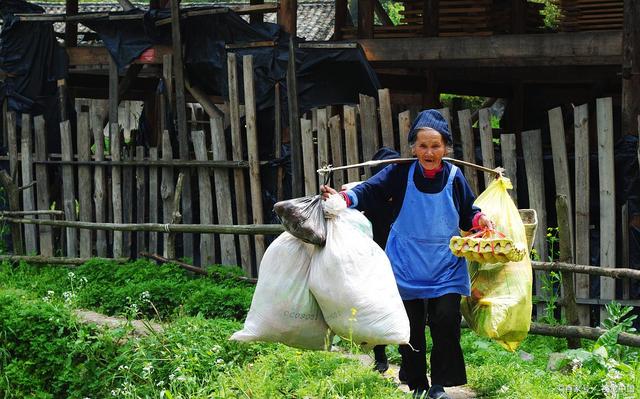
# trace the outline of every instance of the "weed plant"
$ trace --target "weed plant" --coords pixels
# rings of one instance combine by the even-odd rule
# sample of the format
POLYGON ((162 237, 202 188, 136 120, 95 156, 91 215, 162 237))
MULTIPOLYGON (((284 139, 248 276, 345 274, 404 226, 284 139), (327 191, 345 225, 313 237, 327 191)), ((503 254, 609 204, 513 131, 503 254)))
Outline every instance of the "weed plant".
POLYGON ((0 286, 21 288, 29 291, 35 297, 72 295, 76 307, 93 309, 108 315, 128 315, 132 310, 144 317, 166 319, 171 318, 179 311, 186 315, 202 315, 209 318, 225 318, 233 320, 243 320, 249 308, 254 287, 231 276, 242 273, 229 267, 215 267, 210 270, 212 278, 193 277, 176 265, 158 265, 142 259, 123 265, 111 261, 99 260, 92 260, 77 268, 68 268, 60 266, 33 266, 22 263, 15 267, 5 262, 0 265, 0 286), (155 309, 151 307, 148 301, 140 300, 143 293, 154 302, 155 309), (77 289, 78 284, 82 284, 82 289, 77 289))

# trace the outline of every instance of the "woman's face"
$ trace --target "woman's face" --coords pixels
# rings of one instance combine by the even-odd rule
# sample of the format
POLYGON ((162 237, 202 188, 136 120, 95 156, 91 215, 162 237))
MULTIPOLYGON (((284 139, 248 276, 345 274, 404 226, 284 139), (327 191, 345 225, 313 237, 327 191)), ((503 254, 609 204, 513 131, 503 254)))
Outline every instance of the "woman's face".
POLYGON ((446 150, 446 147, 444 139, 440 133, 435 130, 428 128, 422 129, 417 133, 415 144, 412 148, 412 152, 417 158, 422 167, 426 170, 431 170, 439 168, 441 166, 441 162, 446 150))

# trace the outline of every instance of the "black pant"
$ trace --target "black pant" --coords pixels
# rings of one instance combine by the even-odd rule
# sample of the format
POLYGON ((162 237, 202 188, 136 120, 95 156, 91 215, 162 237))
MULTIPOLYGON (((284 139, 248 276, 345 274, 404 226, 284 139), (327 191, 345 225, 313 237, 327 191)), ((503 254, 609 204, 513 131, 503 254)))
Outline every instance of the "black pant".
POLYGON ((457 294, 447 294, 438 298, 422 299, 403 301, 410 323, 410 343, 413 349, 407 345, 401 345, 400 350, 402 357, 402 366, 407 378, 407 383, 410 389, 429 389, 429 384, 426 374, 426 349, 425 326, 429 324, 433 345, 430 358, 431 368, 431 383, 435 385, 450 386, 464 385, 467 381, 463 354, 460 344, 460 325, 461 321, 460 304, 461 296, 457 294))

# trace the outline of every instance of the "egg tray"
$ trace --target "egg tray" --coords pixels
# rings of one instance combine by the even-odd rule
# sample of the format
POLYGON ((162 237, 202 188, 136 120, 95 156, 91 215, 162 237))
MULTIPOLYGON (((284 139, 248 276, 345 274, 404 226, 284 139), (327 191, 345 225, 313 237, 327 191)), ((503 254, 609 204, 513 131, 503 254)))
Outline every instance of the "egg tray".
POLYGON ((490 233, 482 232, 481 236, 475 235, 463 237, 459 236, 455 236, 451 238, 449 246, 453 254, 459 257, 465 257, 467 260, 482 263, 497 263, 516 262, 522 260, 526 254, 526 248, 524 245, 516 244, 510 239, 501 234, 500 237, 491 236, 487 237, 487 235, 494 235, 495 231, 490 233))

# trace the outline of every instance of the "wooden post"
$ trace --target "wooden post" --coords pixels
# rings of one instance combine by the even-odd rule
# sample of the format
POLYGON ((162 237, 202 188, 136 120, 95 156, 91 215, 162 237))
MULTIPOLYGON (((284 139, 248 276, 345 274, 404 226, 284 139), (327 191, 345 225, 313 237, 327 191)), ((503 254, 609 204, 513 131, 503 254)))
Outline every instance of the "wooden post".
POLYGON ((517 173, 516 140, 516 134, 501 134, 500 140, 501 144, 501 150, 503 165, 506 170, 505 174, 511 181, 513 188, 509 192, 510 195, 516 206, 518 206, 517 193, 517 173))
POLYGON ((395 144, 390 97, 389 89, 380 89, 378 92, 380 107, 380 121, 382 136, 382 145, 392 149, 397 149, 395 144))
MULTIPOLYGON (((479 109, 479 124, 481 145, 483 165, 484 166, 492 169, 495 168, 495 159, 493 139, 493 134, 491 124, 490 113, 488 108, 479 109)), ((495 177, 487 173, 484 173, 485 188, 489 185, 494 178, 495 177)))
POLYGON ((292 36, 296 36, 297 32, 297 0, 282 0, 279 7, 277 17, 278 24, 282 26, 284 31, 292 35, 292 36))
MULTIPOLYGON (((523 148, 528 149, 523 152, 527 184, 529 196, 529 207, 536 210, 538 221, 536 232, 534 247, 539 256, 541 261, 547 261, 547 245, 546 236, 547 222, 545 200, 545 185, 543 161, 542 139, 540 130, 523 131, 521 136, 523 148)), ((535 294, 540 295, 542 290, 542 280, 545 274, 543 271, 535 271, 535 294)), ((544 314, 544 305, 541 303, 536 304, 538 319, 544 314)))
POLYGON ((638 135, 638 117, 640 114, 640 4, 636 1, 624 1, 623 47, 622 84, 622 133, 627 134, 638 135))
MULTIPOLYGON (((227 60, 228 75, 230 120, 232 145, 232 154, 233 160, 238 161, 243 160, 243 142, 241 133, 240 116, 240 107, 238 91, 237 64, 236 54, 232 53, 228 53, 227 60)), ((237 224, 244 224, 248 222, 248 209, 246 197, 246 188, 244 171, 241 169, 234 169, 234 183, 237 218, 237 224)), ((238 236, 240 252, 240 263, 246 275, 252 276, 250 240, 248 236, 244 235, 238 236)))
MULTIPOLYGON (((32 148, 31 115, 23 112, 22 117, 21 142, 21 168, 23 185, 27 186, 33 182, 33 159, 32 148)), ((38 254, 37 231, 35 226, 25 226, 25 249, 27 255, 38 254)), ((32 186, 23 190, 22 189, 23 205, 23 211, 31 211, 35 210, 35 190, 32 186)), ((27 218, 33 218, 33 216, 24 216, 27 218)))
MULTIPOLYGON (((622 227, 621 232, 621 239, 622 265, 623 268, 629 268, 630 264, 630 254, 629 231, 631 226, 630 224, 628 206, 628 201, 622 206, 621 213, 621 223, 622 227)), ((624 278, 622 281, 622 299, 626 300, 630 299, 630 282, 629 278, 624 278)))
MULTIPOLYGON (((35 167, 37 186, 37 208, 40 210, 48 210, 50 205, 50 199, 48 173, 46 165, 36 163, 35 167)), ((44 117, 40 115, 34 118, 35 142, 35 159, 39 161, 43 161, 47 159, 46 140, 46 130, 44 117)), ((53 247, 53 236, 51 226, 39 226, 40 254, 44 256, 53 256, 54 252, 53 247)), ((40 219, 48 220, 50 217, 46 215, 41 215, 40 219)))
MULTIPOLYGON (((249 19, 251 24, 258 23, 262 23, 264 20, 264 14, 260 13, 252 13, 249 15, 249 19)), ((253 5, 259 5, 264 3, 264 0, 250 0, 250 4, 253 5)))
MULTIPOLYGON (((189 145, 187 133, 186 109, 184 73, 180 21, 179 0, 170 0, 171 6, 171 18, 173 53, 173 65, 175 92, 179 152, 180 160, 188 160, 189 156, 189 145)), ((181 193, 182 203, 182 220, 186 223, 191 223, 192 219, 191 196, 190 171, 187 169, 182 172, 185 173, 183 192, 181 193)), ((183 234, 183 244, 184 256, 193 258, 193 234, 183 234)))
MULTIPOLYGON (((110 56, 109 77, 109 121, 110 151, 112 161, 121 161, 121 138, 118 120, 118 70, 114 61, 110 56)), ((114 166, 111 171, 113 219, 114 223, 123 223, 122 198, 122 172, 120 166, 114 166)), ((123 233, 120 231, 113 231, 113 257, 118 258, 123 257, 123 233)))
POLYGON ((8 98, 5 98, 2 102, 2 114, 3 118, 2 133, 0 144, 0 146, 8 146, 8 139, 7 116, 9 111, 8 110, 8 98))
MULTIPOLYGON (((556 196, 556 206, 558 222, 559 244, 559 261, 566 263, 573 263, 572 250, 570 246, 571 242, 569 235, 570 231, 569 226, 570 220, 569 215, 568 200, 566 196, 561 194, 556 196)), ((578 313, 577 309, 574 286, 574 276, 572 272, 562 271, 562 284, 564 292, 564 300, 563 304, 564 308, 565 318, 569 325, 579 325, 578 313)), ((567 340, 569 349, 575 349, 581 347, 579 338, 568 338, 567 340)))
MULTIPOLYGON (((175 187, 174 195, 172 201, 172 206, 173 212, 171 216, 170 224, 174 225, 180 223, 182 219, 182 216, 180 212, 180 206, 181 202, 180 199, 183 186, 184 180, 185 175, 180 171, 175 187)), ((170 232, 167 236, 165 250, 167 253, 167 258, 172 259, 176 259, 176 249, 175 244, 176 232, 170 232)))
POLYGON ((303 160, 305 158, 304 167, 304 178, 305 196, 310 196, 316 194, 318 191, 317 175, 316 171, 314 146, 313 141, 312 122, 309 120, 304 118, 300 120, 301 127, 303 160))
MULTIPOLYGON (((122 197, 123 223, 131 223, 133 220, 133 209, 135 205, 133 201, 133 168, 130 166, 125 166, 122 170, 122 197)), ((130 257, 132 249, 132 232, 124 232, 123 237, 123 257, 130 257)), ((129 146, 125 146, 123 149, 123 161, 129 161, 132 159, 129 146)))
MULTIPOLYGON (((136 188, 135 192, 136 202, 136 219, 137 223, 145 223, 146 207, 146 179, 144 166, 138 166, 136 169, 136 173, 135 177, 136 181, 136 188)), ((136 253, 147 252, 147 247, 145 237, 145 232, 139 231, 136 236, 136 253)), ((140 162, 144 161, 145 151, 144 146, 136 146, 136 154, 135 159, 140 162)))
POLYGON ((317 153, 318 166, 320 167, 329 164, 329 140, 328 129, 327 112, 326 108, 322 108, 317 110, 317 142, 318 146, 317 153))
MULTIPOLYGON (((107 217, 107 213, 105 201, 107 188, 105 174, 105 167, 101 166, 95 166, 94 175, 94 193, 93 197, 95 209, 95 219, 97 223, 102 223, 106 221, 107 217)), ((102 123, 101 113, 97 108, 98 106, 96 101, 92 101, 90 112, 90 117, 95 149, 95 161, 104 161, 104 137, 102 123)), ((98 230, 96 233, 96 255, 100 257, 107 257, 107 235, 105 230, 98 230)))
MULTIPOLYGON (((14 182, 11 177, 7 174, 5 170, 0 169, 0 184, 4 187, 7 197, 10 212, 11 211, 20 211, 20 199, 18 187, 14 182)), ((19 255, 24 255, 23 239, 22 239, 20 225, 13 223, 11 225, 11 230, 13 249, 14 254, 19 255)))
POLYGON ((411 120, 410 111, 407 110, 399 114, 398 118, 399 124, 399 141, 401 152, 402 157, 407 157, 411 156, 411 152, 408 141, 408 136, 410 129, 411 124, 411 120))
MULTIPOLYGON (((463 151, 463 160, 468 162, 475 163, 475 149, 473 133, 473 129, 471 123, 471 116, 470 111, 468 109, 464 110, 458 111, 459 124, 460 128, 463 151)), ((477 178, 477 171, 470 167, 464 166, 464 174, 473 192, 476 196, 480 194, 477 178)))
MULTIPOLYGON (((255 94, 253 70, 253 55, 248 55, 243 57, 243 70, 246 118, 247 148, 249 167, 253 223, 256 224, 263 224, 263 209, 261 179, 259 160, 258 135, 257 130, 255 94)), ((263 235, 255 235, 256 264, 259 265, 266 247, 263 235)))
MULTIPOLYGON (((274 104, 275 102, 274 111, 275 120, 274 133, 274 155, 277 160, 282 157, 282 144, 283 139, 282 134, 282 121, 281 98, 281 86, 280 82, 276 82, 274 88, 274 104)), ((277 169, 276 192, 276 197, 277 201, 282 201, 284 198, 284 168, 278 165, 277 169)), ((223 139, 223 143, 225 143, 223 139)))
MULTIPOLYGON (((209 172, 206 167, 199 167, 198 171, 200 214, 200 223, 205 224, 212 224, 214 221, 213 214, 212 187, 209 172)), ((200 267, 204 268, 215 263, 215 243, 213 234, 202 234, 200 237, 200 267)), ((208 160, 207 150, 204 132, 200 130, 191 132, 195 155, 197 160, 208 160)), ((218 201, 217 205, 222 205, 218 201)))
POLYGON ((299 122, 298 96, 297 87, 296 62, 293 38, 289 39, 289 56, 286 85, 287 83, 287 97, 289 112, 289 130, 291 153, 292 193, 293 197, 298 197, 302 196, 303 190, 303 175, 301 153, 301 136, 299 122))
MULTIPOLYGON (((590 264, 590 227, 589 214, 590 176, 589 153, 589 129, 588 104, 584 104, 574 108, 574 114, 575 138, 574 142, 575 162, 575 262, 586 265, 590 264)), ((589 297, 589 277, 582 274, 576 274, 576 296, 581 299, 589 297)), ((590 325, 589 305, 578 305, 578 316, 580 325, 590 325)))
MULTIPOLYGON (((350 106, 344 106, 344 119, 345 137, 346 159, 347 164, 352 164, 359 163, 358 150, 358 145, 355 114, 355 108, 350 106)), ((347 170, 347 178, 348 182, 360 181, 360 173, 358 168, 352 168, 347 170)))
MULTIPOLYGON (((79 217, 79 221, 93 222, 92 180, 90 166, 78 166, 78 187, 79 195, 78 199, 80 208, 79 217)), ((77 152, 79 161, 90 161, 91 135, 88 110, 85 105, 81 105, 77 123, 77 152)), ((92 232, 84 229, 80 231, 80 257, 85 258, 91 257, 93 252, 92 249, 93 245, 92 232)))
MULTIPOLYGON (((233 225, 233 214, 231 201, 228 201, 231 197, 229 174, 227 170, 217 168, 213 170, 214 178, 214 184, 217 207, 218 224, 233 225)), ((227 160, 227 144, 225 138, 222 118, 210 118, 211 134, 211 139, 213 154, 213 160, 227 160)), ((234 235, 220 235, 221 263, 225 265, 238 265, 234 235)))
POLYGON ((526 33, 526 8, 527 4, 526 0, 512 0, 511 5, 512 16, 511 17, 511 34, 521 34, 526 33))
MULTIPOLYGON (((613 115, 611 98, 598 98, 596 102, 598 139, 599 188, 600 192, 600 261, 602 267, 614 267, 616 256, 616 213, 613 138, 613 115)), ((615 300, 615 279, 602 277, 600 287, 601 299, 615 300)), ((608 316, 606 311, 603 307, 600 312, 600 319, 603 320, 608 316)))
POLYGON ((18 139, 16 123, 16 116, 15 112, 11 111, 6 114, 7 118, 8 142, 9 170, 9 174, 12 179, 15 179, 15 184, 19 186, 19 180, 17 179, 18 157, 18 139))
MULTIPOLYGON (((360 116, 361 136, 363 161, 367 161, 372 160, 373 156, 379 147, 376 106, 375 98, 360 94, 360 116)), ((371 168, 367 167, 365 170, 365 177, 371 177, 371 168)))
POLYGON ((374 36, 374 5, 373 0, 357 0, 358 4, 358 22, 357 31, 359 39, 372 39, 374 36))
MULTIPOLYGON (((158 201, 158 167, 151 166, 149 169, 149 223, 156 223, 158 220, 158 211, 160 205, 158 201)), ((158 253, 158 232, 149 232, 149 251, 152 253, 158 253)), ((149 158, 152 162, 158 160, 158 150, 155 146, 149 149, 149 158)))
POLYGON ((434 37, 438 36, 439 32, 439 0, 424 0, 423 3, 422 17, 423 19, 423 35, 426 37, 434 37))
POLYGON ((333 40, 341 40, 343 36, 342 29, 346 26, 346 22, 348 14, 348 0, 335 0, 335 6, 334 33, 333 40))
MULTIPOLYGON (((77 42, 78 30, 77 23, 75 22, 66 21, 65 26, 65 47, 77 47, 77 42)), ((79 12, 78 4, 79 0, 66 0, 65 5, 66 15, 75 15, 79 12)))
POLYGON ((554 171, 556 190, 557 194, 566 196, 568 200, 569 214, 569 223, 571 243, 571 248, 575 248, 573 221, 573 205, 570 184, 569 170, 565 138, 565 133, 562 113, 561 108, 557 107, 548 112, 554 167, 554 171))
MULTIPOLYGON (((343 151, 343 136, 341 126, 341 120, 340 115, 334 115, 329 120, 329 126, 331 141, 332 165, 337 166, 341 166, 345 165, 343 151)), ((333 173, 333 184, 338 191, 345 182, 345 172, 342 170, 333 173)))
MULTIPOLYGON (((171 223, 173 218, 174 206, 173 200, 174 192, 174 174, 173 167, 162 167, 162 178, 160 190, 160 195, 162 200, 163 218, 163 223, 171 223)), ((167 161, 171 161, 173 158, 173 152, 171 144, 171 140, 168 131, 163 132, 162 147, 162 160, 167 161)), ((175 254, 175 248, 170 248, 169 241, 169 234, 164 234, 164 239, 163 252, 164 256, 170 258, 169 254, 175 254)))
MULTIPOLYGON (((63 179, 63 207, 65 214, 65 219, 69 221, 77 221, 75 203, 75 181, 73 165, 62 165, 63 179)), ((62 158, 63 161, 69 161, 73 160, 73 151, 70 124, 68 120, 60 123, 62 158)), ((67 257, 78 257, 77 236, 77 229, 73 228, 66 228, 67 248, 67 257)))

